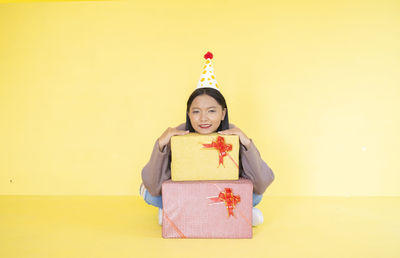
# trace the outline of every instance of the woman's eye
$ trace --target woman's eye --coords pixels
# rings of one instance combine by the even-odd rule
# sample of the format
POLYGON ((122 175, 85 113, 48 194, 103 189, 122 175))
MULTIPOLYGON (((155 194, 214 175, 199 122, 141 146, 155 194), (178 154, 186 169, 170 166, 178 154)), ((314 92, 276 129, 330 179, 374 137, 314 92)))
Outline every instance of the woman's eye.
POLYGON ((200 112, 196 110, 191 112, 194 114, 198 113, 200 112))
POLYGON ((211 110, 208 112, 212 112, 213 113, 217 111, 215 110, 211 110))

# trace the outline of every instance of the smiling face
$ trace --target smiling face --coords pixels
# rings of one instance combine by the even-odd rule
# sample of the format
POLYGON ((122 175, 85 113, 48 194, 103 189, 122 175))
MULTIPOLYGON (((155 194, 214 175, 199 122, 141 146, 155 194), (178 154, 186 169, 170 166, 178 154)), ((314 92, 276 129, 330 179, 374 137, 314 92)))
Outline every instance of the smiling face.
POLYGON ((214 98, 208 95, 204 94, 196 97, 193 101, 190 107, 188 114, 193 128, 197 133, 202 134, 209 134, 215 132, 218 128, 221 122, 225 118, 226 109, 221 106, 214 98))

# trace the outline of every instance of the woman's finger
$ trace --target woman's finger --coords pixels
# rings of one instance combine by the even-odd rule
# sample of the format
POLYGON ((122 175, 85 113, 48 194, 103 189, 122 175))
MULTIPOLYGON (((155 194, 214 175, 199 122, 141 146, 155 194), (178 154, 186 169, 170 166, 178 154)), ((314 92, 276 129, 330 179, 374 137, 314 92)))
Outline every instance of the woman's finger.
POLYGON ((183 131, 185 130, 176 130, 176 135, 185 135, 189 133, 189 130, 183 131))
POLYGON ((220 134, 225 134, 226 135, 231 134, 235 134, 235 133, 232 129, 228 129, 226 130, 217 132, 220 134))

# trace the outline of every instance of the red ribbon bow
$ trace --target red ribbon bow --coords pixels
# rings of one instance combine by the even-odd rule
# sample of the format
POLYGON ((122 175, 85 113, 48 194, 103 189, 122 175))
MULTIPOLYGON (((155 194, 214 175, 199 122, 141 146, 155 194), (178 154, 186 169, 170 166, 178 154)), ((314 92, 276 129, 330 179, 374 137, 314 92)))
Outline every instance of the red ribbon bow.
POLYGON ((212 141, 212 143, 210 144, 204 144, 202 145, 206 148, 214 148, 218 150, 219 152, 219 165, 223 164, 223 158, 228 155, 230 155, 226 152, 231 151, 232 151, 232 144, 225 144, 225 140, 222 136, 218 136, 216 141, 212 141))
POLYGON ((224 201, 228 211, 228 217, 230 216, 234 216, 233 209, 235 208, 236 204, 240 202, 240 196, 238 195, 234 195, 231 188, 225 188, 225 191, 221 192, 220 192, 218 197, 210 198, 212 201, 217 202, 222 201, 223 203, 224 201))

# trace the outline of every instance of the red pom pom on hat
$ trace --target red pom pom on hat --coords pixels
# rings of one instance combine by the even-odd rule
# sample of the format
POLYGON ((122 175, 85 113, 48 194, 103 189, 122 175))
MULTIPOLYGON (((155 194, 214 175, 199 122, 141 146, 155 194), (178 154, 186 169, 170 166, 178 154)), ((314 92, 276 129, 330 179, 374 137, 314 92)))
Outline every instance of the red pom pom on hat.
POLYGON ((211 52, 207 52, 204 56, 205 59, 212 59, 213 58, 213 54, 211 52))

